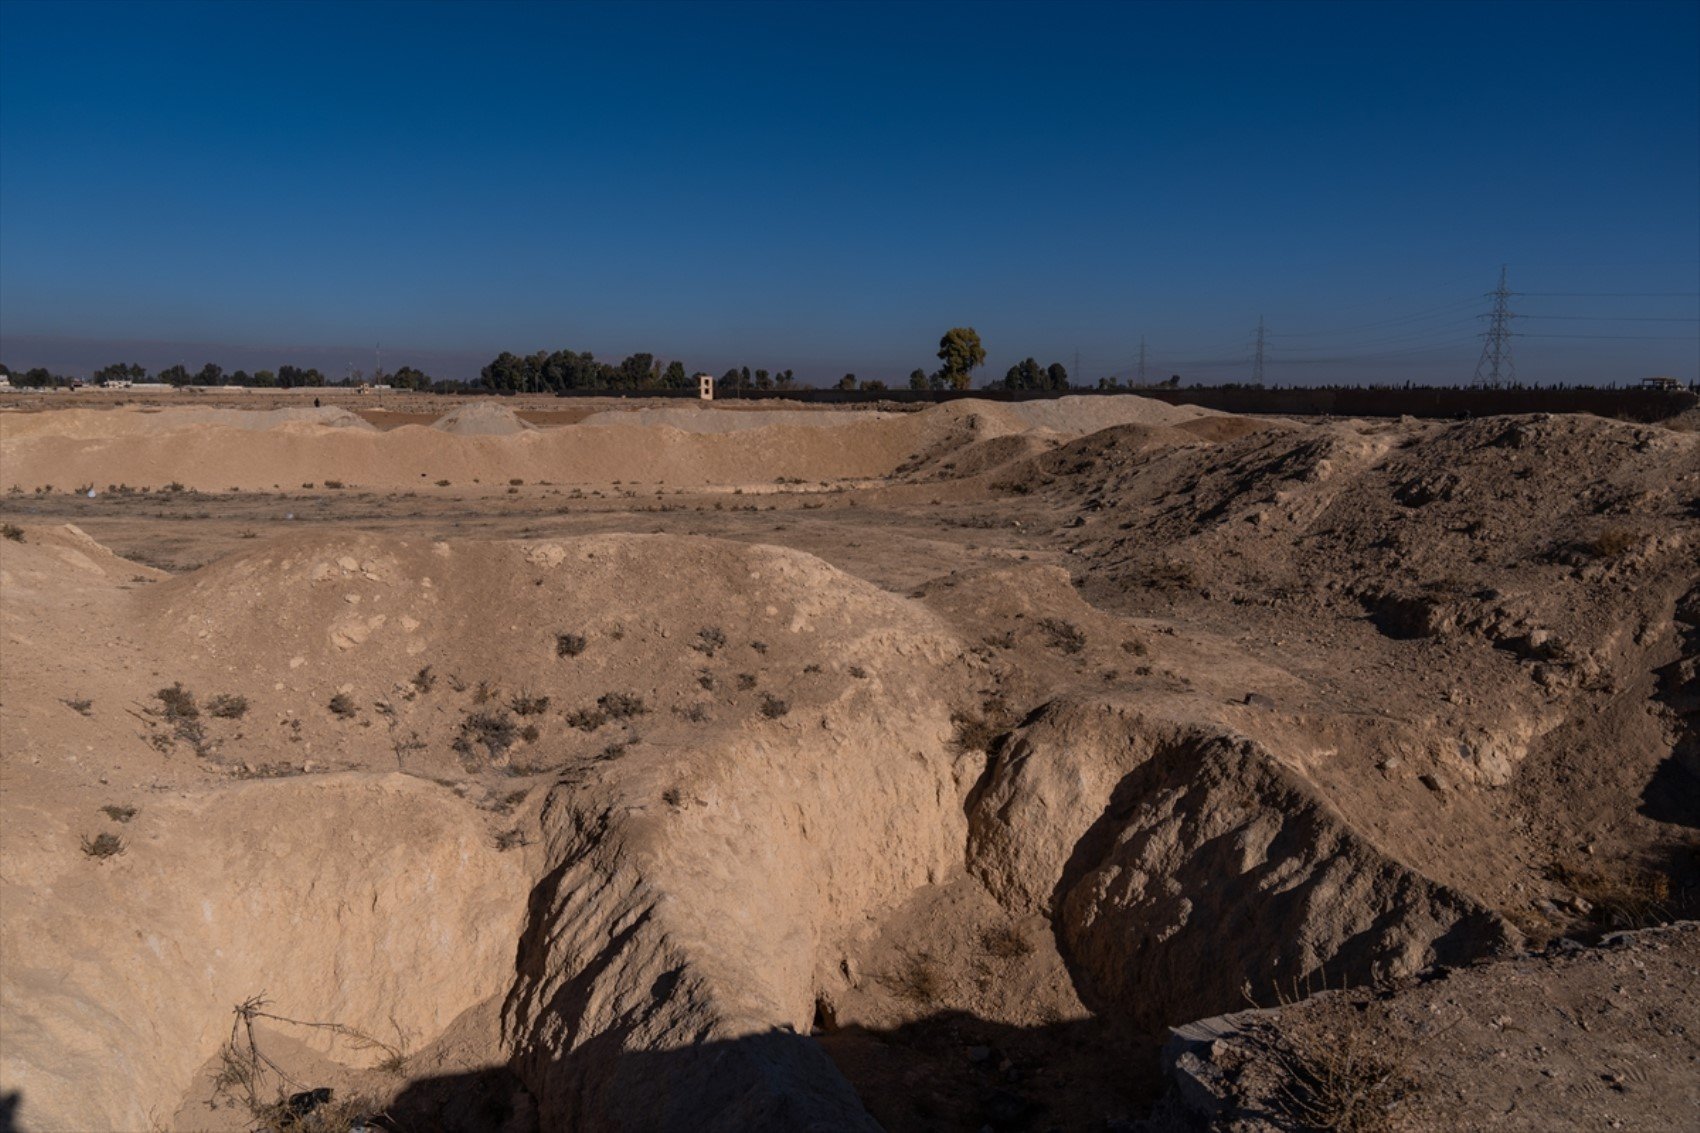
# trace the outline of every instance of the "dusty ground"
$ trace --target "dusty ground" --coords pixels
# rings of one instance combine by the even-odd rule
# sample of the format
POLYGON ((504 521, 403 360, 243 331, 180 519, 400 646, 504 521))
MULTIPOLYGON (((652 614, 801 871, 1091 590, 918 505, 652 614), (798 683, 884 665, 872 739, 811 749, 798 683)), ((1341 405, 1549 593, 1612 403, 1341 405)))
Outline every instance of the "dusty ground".
MULTIPOLYGON (((1119 397, 1012 407, 965 402, 912 413, 602 403, 312 400, 302 393, 198 402, 92 394, 19 396, 0 418, 1 738, 5 1095, 19 1129, 253 1128, 255 1105, 317 1086, 401 1129, 680 1128, 1097 1129, 1239 1117, 1177 1108, 1171 1026, 1329 988, 1378 988, 1375 1041, 1413 1043, 1414 1084, 1357 1127, 1473 1128, 1499 1122, 1456 1096, 1498 1099, 1514 1078, 1421 1042, 1436 965, 1497 974, 1509 996, 1557 995, 1601 936, 1697 913, 1700 434, 1575 416, 1436 422, 1263 422, 1119 397)), ((1696 1117, 1695 1098, 1626 1079, 1528 1112, 1528 1128, 1667 1128, 1696 1117)), ((1562 1048, 1694 1057, 1681 1011, 1647 1031, 1683 973, 1659 969, 1562 1048)), ((1301 1045, 1334 1001, 1259 1018, 1301 1045)), ((1694 962, 1682 936, 1657 963, 1694 962)))

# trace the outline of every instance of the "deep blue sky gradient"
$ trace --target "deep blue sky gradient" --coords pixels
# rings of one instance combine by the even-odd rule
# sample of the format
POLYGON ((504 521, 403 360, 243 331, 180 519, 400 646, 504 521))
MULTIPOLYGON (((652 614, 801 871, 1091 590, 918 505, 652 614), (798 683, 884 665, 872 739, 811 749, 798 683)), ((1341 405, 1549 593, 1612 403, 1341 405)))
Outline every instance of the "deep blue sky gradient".
POLYGON ((1245 378, 1257 318, 1269 320, 1269 381, 1468 380, 1499 264, 1527 294, 1515 311, 1581 318, 1520 320, 1520 332, 1613 337, 1518 339, 1518 373, 1533 380, 1634 380, 1651 373, 1700 374, 1700 3, 934 5, 39 3, 2 0, 0 21, 0 359, 15 367, 115 349, 153 366, 321 347, 363 366, 381 340, 388 365, 429 357, 440 376, 468 376, 496 350, 587 349, 610 360, 639 349, 717 372, 732 364, 786 368, 823 384, 848 371, 891 379, 928 364, 948 326, 976 326, 990 351, 987 378, 1027 355, 1126 375, 1145 336, 1151 377, 1245 378))

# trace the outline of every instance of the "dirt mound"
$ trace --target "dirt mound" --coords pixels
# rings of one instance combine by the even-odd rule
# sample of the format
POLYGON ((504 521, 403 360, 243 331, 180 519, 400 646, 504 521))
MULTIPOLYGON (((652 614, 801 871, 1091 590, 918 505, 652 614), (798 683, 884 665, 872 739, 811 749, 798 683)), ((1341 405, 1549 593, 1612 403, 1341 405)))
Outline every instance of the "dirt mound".
POLYGON ((518 417, 512 410, 496 402, 478 401, 452 409, 435 420, 430 427, 449 434, 465 436, 505 436, 532 430, 534 426, 518 417))
MULTIPOLYGON (((564 542, 439 544, 310 536, 261 547, 179 579, 129 591, 102 572, 110 628, 65 663, 87 665, 119 639, 147 643, 131 664, 166 693, 140 696, 126 759, 190 763, 213 777, 190 808, 143 804, 149 816, 108 871, 64 853, 78 819, 44 811, 8 832, 29 831, 8 860, 55 859, 48 890, 8 880, 8 981, 20 1014, 8 1018, 11 1077, 30 1083, 31 1119, 53 1127, 118 1126, 170 1099, 226 1033, 230 1004, 264 988, 290 1018, 334 1019, 370 1035, 384 1030, 379 1006, 409 993, 372 981, 367 999, 332 993, 334 973, 366 937, 445 915, 477 933, 472 942, 431 934, 431 961, 457 965, 456 982, 397 1016, 396 1026, 427 1039, 484 996, 502 989, 521 1070, 547 1126, 598 1124, 606 1114, 651 1114, 665 1127, 713 1116, 616 1071, 622 1051, 678 1051, 680 1080, 713 1081, 727 1065, 705 1053, 698 1073, 683 1052, 709 1037, 735 1041, 782 1026, 807 1029, 821 982, 841 979, 842 952, 882 908, 959 861, 964 819, 937 671, 961 661, 961 646, 932 616, 796 552, 699 540, 622 536, 564 542), (115 930, 107 919, 144 926, 136 947, 188 914, 155 896, 149 876, 221 911, 206 941, 172 933, 179 950, 152 961, 147 992, 169 1004, 143 1007, 129 950, 90 956, 69 986, 50 957, 66 940, 44 925, 92 894, 69 879, 85 875, 99 886, 99 912, 82 919, 92 942, 115 930), (168 1021, 173 1049, 109 1077, 114 1091, 75 1091, 74 1051, 131 1049, 130 1020, 168 1021), (392 896, 369 907, 374 927, 324 931, 318 918, 372 885, 392 896), (313 910, 297 922, 323 946, 271 931, 275 900, 313 910), (509 836, 514 808, 535 789, 545 801, 537 834, 509 836), (521 944, 518 969, 490 965, 482 952, 488 932, 521 944), (523 856, 501 851, 542 839, 515 886, 469 881, 510 875, 523 856), (97 1023, 54 1009, 67 998, 108 1006, 97 1023), (411 907, 416 886, 437 886, 441 900, 429 916, 411 907), (441 798, 455 835, 420 827, 441 798), (453 873, 418 859, 420 840, 456 862, 453 873), (253 841, 255 859, 193 848, 253 841), (416 880, 399 888, 382 865, 392 860, 416 880), (229 944, 260 933, 282 952, 229 944), (475 807, 426 780, 461 783, 475 807), (523 929, 524 888, 543 886, 523 929), (727 919, 725 910, 761 907, 763 917, 727 919), (286 957, 294 978, 261 977, 286 957), (215 876, 183 873, 184 854, 215 876), (455 906, 463 895, 503 912, 455 906), (373 782, 360 769, 403 771, 373 782), (210 963, 214 982, 189 986, 210 963), (241 895, 261 884, 267 903, 241 895)), ((783 1072, 755 1067, 717 1119, 729 1129, 813 1097, 808 1114, 861 1114, 855 1095, 819 1052, 783 1072)), ((75 537, 29 534, 6 560, 55 560, 75 537)), ((9 756, 39 753, 46 738, 27 725, 8 732, 9 756)), ((429 970, 411 951, 388 949, 400 970, 429 970)))
POLYGON ((1341 817, 1304 777, 1249 739, 1156 720, 1107 705, 1053 705, 1008 739, 971 812, 970 868, 1007 908, 1053 916, 1086 1000, 1146 1028, 1274 997, 1284 987, 1373 982, 1501 951, 1518 935, 1489 911, 1388 858, 1341 817))
POLYGON ((148 437, 203 428, 236 429, 247 431, 266 431, 292 427, 367 430, 374 428, 358 416, 342 408, 294 406, 267 410, 248 410, 193 406, 162 409, 71 409, 44 413, 6 414, 4 421, 5 437, 62 437, 88 440, 115 437, 148 437))
MULTIPOLYGON (((330 481, 361 488, 423 488, 505 484, 514 479, 558 483, 663 482, 682 486, 770 484, 779 479, 865 478, 887 475, 913 453, 934 444, 935 425, 911 413, 887 421, 862 414, 834 428, 782 423, 726 432, 685 432, 667 425, 583 424, 544 429, 526 427, 504 409, 466 407, 467 417, 449 429, 405 425, 381 431, 347 414, 359 427, 329 429, 296 423, 256 429, 212 422, 171 428, 136 425, 146 414, 87 413, 60 430, 53 414, 12 415, 0 421, 0 469, 7 487, 28 491, 81 484, 159 487, 175 482, 200 491, 288 489, 330 481)), ((768 416, 725 413, 725 417, 768 416)))

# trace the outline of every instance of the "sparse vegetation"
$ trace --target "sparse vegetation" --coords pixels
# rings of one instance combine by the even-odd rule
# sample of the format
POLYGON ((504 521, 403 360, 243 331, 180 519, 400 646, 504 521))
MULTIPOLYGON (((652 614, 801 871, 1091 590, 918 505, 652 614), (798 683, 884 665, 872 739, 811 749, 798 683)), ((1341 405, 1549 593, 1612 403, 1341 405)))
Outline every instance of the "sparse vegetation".
POLYGON ((556 657, 576 657, 582 654, 587 646, 586 638, 578 634, 561 632, 556 635, 556 657))
POLYGON ((1043 618, 1036 623, 1045 636, 1046 645, 1067 654, 1077 654, 1083 651, 1087 640, 1085 634, 1074 624, 1066 620, 1054 618, 1043 618))
POLYGON ((1399 1127, 1395 1119, 1400 1106, 1415 1096, 1417 1089, 1408 1054, 1401 1048, 1377 1041, 1360 1022, 1318 1036, 1278 1040, 1271 1051, 1286 1075, 1275 1096, 1284 1117, 1298 1127, 1336 1133, 1390 1133, 1399 1127))
POLYGON ((182 686, 181 682, 176 682, 171 686, 160 689, 155 695, 162 705, 162 716, 168 721, 191 720, 199 717, 200 711, 193 694, 182 686))
POLYGON ((619 720, 644 715, 649 711, 645 701, 637 695, 622 693, 607 693, 598 698, 598 707, 611 719, 619 720))
POLYGON ((340 719, 351 719, 357 715, 358 709, 352 697, 345 693, 339 692, 330 699, 327 707, 332 714, 340 719))
POLYGON ((1626 525, 1619 524, 1605 527, 1585 545, 1585 549, 1595 558, 1615 558, 1625 553, 1637 542, 1637 535, 1634 529, 1626 525))
POLYGON ((535 695, 527 693, 521 693, 511 698, 509 705, 512 711, 517 715, 524 717, 540 715, 547 711, 550 704, 550 697, 545 695, 535 695))
POLYGON ((112 821, 120 823, 128 823, 138 813, 138 809, 133 806, 109 805, 101 806, 100 810, 112 821))
POLYGON ((92 699, 78 697, 61 699, 61 703, 82 715, 86 717, 92 716, 92 699))
POLYGON ((721 649, 725 647, 727 640, 725 633, 718 627, 705 627, 698 630, 696 639, 691 648, 711 658, 721 649))
POLYGON ((981 935, 980 942, 985 952, 992 957, 1005 960, 1016 959, 1033 953, 1033 945, 1019 930, 1009 925, 1001 925, 986 929, 981 935))
POLYGON ((1546 877, 1576 894, 1570 906, 1596 932, 1650 927, 1670 919, 1672 903, 1670 880, 1665 873, 1629 866, 1613 869, 1603 869, 1569 861, 1556 861, 1546 869, 1546 877))
POLYGON ((895 968, 880 978, 880 983, 895 996, 915 1006, 930 1007, 939 1003, 946 991, 946 980, 939 966, 929 954, 916 952, 904 954, 895 968))
POLYGON ((510 716, 503 711, 478 711, 470 714, 463 720, 452 748, 465 758, 473 758, 476 747, 482 747, 489 759, 494 760, 501 758, 519 737, 519 730, 510 716))
POLYGON ((409 680, 412 687, 420 694, 429 694, 435 686, 437 679, 430 664, 426 664, 409 680))
POLYGON ((239 719, 247 713, 249 706, 248 700, 243 696, 231 694, 217 694, 208 701, 207 710, 211 716, 227 719, 239 719))
POLYGON ((742 691, 747 691, 752 690, 757 687, 758 679, 754 674, 748 673, 739 673, 736 678, 737 688, 742 691))
POLYGON ((764 693, 759 711, 763 717, 770 719, 780 718, 788 714, 790 710, 788 702, 770 693, 764 693))
POLYGON ((125 849, 124 841, 117 835, 106 831, 92 838, 84 836, 81 843, 83 854, 96 859, 106 859, 123 853, 125 849))
POLYGON ((20 527, 10 523, 0 524, 0 535, 8 540, 21 543, 25 541, 25 531, 20 527))

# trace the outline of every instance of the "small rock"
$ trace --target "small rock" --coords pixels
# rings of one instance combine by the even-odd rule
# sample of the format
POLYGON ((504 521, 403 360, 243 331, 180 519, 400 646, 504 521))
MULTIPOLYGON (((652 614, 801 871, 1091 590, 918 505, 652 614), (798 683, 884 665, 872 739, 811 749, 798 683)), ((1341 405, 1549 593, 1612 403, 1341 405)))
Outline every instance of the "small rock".
POLYGON ((1438 777, 1432 773, 1422 773, 1418 778, 1420 783, 1433 792, 1441 793, 1445 790, 1444 785, 1438 777))

